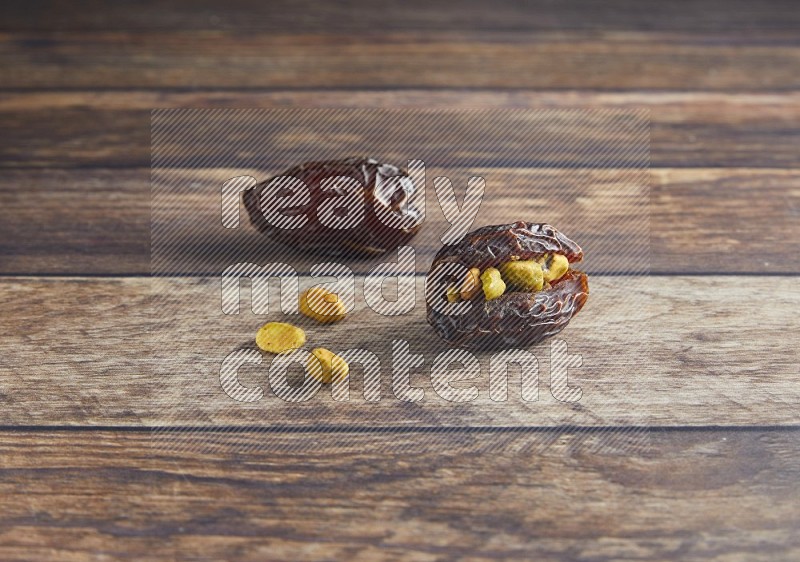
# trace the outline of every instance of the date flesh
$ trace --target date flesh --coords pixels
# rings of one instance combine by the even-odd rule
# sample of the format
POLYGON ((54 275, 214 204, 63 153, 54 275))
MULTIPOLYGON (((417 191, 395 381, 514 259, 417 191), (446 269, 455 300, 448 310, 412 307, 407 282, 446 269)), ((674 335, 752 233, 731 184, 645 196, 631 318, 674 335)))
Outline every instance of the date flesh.
POLYGON ((416 188, 406 172, 393 165, 381 163, 371 158, 347 158, 345 159, 303 163, 273 178, 263 181, 244 193, 243 198, 252 224, 267 237, 298 250, 324 251, 328 253, 361 255, 378 254, 393 250, 409 241, 420 228, 420 213, 410 202, 416 188), (283 219, 295 219, 303 225, 289 228, 268 219, 272 213, 279 213, 283 219), (323 217, 325 212, 338 214, 341 226, 334 227, 323 217), (280 178, 295 178, 304 183, 305 187, 280 182, 280 178), (338 201, 348 201, 349 208, 337 207, 338 201), (341 180, 352 178, 356 183, 341 180), (353 218, 349 221, 348 211, 353 218))
POLYGON ((582 260, 583 252, 579 246, 550 225, 519 221, 511 224, 482 227, 468 234, 458 243, 443 247, 434 258, 428 277, 432 298, 453 303, 451 284, 460 282, 457 278, 439 273, 448 269, 453 271, 486 270, 490 268, 500 268, 510 262, 529 260, 546 260, 548 256, 559 254, 567 258, 570 266, 566 273, 546 284, 541 290, 533 291, 512 286, 500 296, 488 299, 483 291, 475 291, 469 300, 468 312, 461 314, 452 314, 432 306, 430 298, 427 307, 427 319, 439 336, 449 343, 457 346, 477 348, 503 348, 532 345, 558 333, 565 328, 573 316, 579 312, 587 300, 589 292, 587 274, 571 268, 572 264, 582 260))

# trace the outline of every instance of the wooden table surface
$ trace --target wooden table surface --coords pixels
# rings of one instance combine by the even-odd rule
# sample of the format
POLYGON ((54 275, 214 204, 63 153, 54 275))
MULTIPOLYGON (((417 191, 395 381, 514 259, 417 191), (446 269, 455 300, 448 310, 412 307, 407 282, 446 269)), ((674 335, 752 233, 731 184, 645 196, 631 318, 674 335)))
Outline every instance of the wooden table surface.
MULTIPOLYGON (((0 6, 0 383, 0 560, 670 560, 800 560, 800 322, 797 316, 800 294, 800 11, 793 2, 700 1, 682 4, 626 0, 561 2, 471 1, 442 8, 430 2, 216 2, 64 3, 30 0, 0 6), (480 411, 460 424, 447 412, 400 427, 367 427, 343 416, 322 427, 284 427, 262 422, 258 409, 205 412, 203 421, 165 416, 163 399, 197 381, 166 379, 147 353, 150 252, 150 110, 181 107, 644 108, 651 119, 651 275, 635 290, 651 299, 652 363, 635 375, 610 373, 601 386, 603 408, 579 408, 568 425, 550 424, 546 407, 526 421, 481 418, 480 411), (153 427, 181 427, 180 447, 155 447, 153 427), (636 435, 647 437, 643 447, 629 446, 636 435)), ((606 326, 625 324, 624 315, 611 307, 607 317, 586 318, 585 328, 599 350, 616 336, 606 326)), ((165 280, 174 298, 188 303, 209 281, 193 275, 165 280)), ((412 317, 398 324, 416 342, 430 336, 412 317)), ((504 168, 507 175, 560 172, 504 168)), ((176 339, 211 337, 177 331, 176 339)))

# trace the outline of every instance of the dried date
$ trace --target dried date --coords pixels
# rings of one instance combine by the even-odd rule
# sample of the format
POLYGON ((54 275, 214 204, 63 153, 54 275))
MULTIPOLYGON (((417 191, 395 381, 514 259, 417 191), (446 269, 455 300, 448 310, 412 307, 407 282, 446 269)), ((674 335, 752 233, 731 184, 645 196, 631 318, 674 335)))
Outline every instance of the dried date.
POLYGON ((589 292, 586 273, 571 268, 573 264, 582 260, 583 252, 577 244, 549 225, 519 221, 511 224, 482 227, 468 234, 458 243, 443 247, 434 258, 426 284, 427 319, 441 338, 453 345, 477 348, 496 348, 533 345, 563 330, 572 318, 585 305, 589 292), (484 272, 478 277, 477 270, 484 272))
POLYGON ((381 163, 371 158, 347 158, 340 160, 307 162, 260 183, 244 193, 243 198, 252 224, 263 234, 276 241, 300 250, 324 251, 328 253, 366 255, 386 252, 406 243, 416 234, 421 225, 421 214, 412 201, 416 190, 407 173, 395 166, 381 163))

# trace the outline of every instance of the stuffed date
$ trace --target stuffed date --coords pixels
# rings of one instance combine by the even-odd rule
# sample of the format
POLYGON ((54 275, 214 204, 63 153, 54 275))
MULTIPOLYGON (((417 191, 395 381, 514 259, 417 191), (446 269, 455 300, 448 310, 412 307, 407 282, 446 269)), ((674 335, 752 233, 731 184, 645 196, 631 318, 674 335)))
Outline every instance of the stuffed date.
POLYGON ((532 345, 563 330, 575 314, 579 312, 587 300, 589 292, 587 275, 571 267, 582 260, 584 254, 578 245, 550 225, 519 221, 511 224, 486 226, 469 233, 458 243, 443 247, 434 258, 426 283, 427 319, 439 336, 452 345, 476 348, 503 348, 532 345))
POLYGON ((298 250, 324 251, 328 253, 364 255, 377 254, 393 250, 409 241, 420 229, 422 216, 413 203, 415 188, 407 173, 395 166, 381 163, 371 158, 347 158, 345 159, 303 163, 275 177, 259 183, 244 193, 243 199, 252 224, 267 237, 298 250))

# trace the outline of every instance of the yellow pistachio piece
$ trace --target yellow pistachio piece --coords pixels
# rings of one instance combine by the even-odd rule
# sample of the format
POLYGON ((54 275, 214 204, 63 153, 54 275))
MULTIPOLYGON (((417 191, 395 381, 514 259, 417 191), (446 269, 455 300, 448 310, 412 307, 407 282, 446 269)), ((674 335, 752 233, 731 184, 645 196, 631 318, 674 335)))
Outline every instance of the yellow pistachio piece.
POLYGON ((461 287, 460 294, 461 299, 466 301, 471 299, 480 292, 481 288, 480 271, 478 268, 471 268, 468 273, 467 277, 461 287))
POLYGON ((522 289, 530 291, 541 291, 544 281, 542 268, 539 263, 533 260, 521 260, 508 262, 500 266, 500 271, 504 279, 513 285, 522 289))
POLYGON ((459 302, 461 298, 459 289, 454 286, 449 286, 446 292, 446 298, 447 302, 452 303, 459 302))
POLYGON ((305 291, 300 295, 299 302, 299 310, 303 314, 322 323, 330 323, 339 321, 346 317, 346 312, 344 304, 337 295, 320 287, 315 287, 305 291))
POLYGON ((287 323, 277 322, 269 322, 261 327, 256 334, 256 343, 258 347, 264 351, 277 354, 302 347, 305 344, 306 338, 304 331, 297 327, 287 323))
POLYGON ((480 279, 482 283, 482 288, 487 301, 497 298, 503 295, 506 289, 506 285, 502 278, 500 271, 493 267, 489 267, 481 274, 480 279))
POLYGON ((349 366, 343 359, 329 350, 322 348, 314 348, 306 364, 307 373, 324 384, 329 384, 336 380, 340 380, 346 377, 349 373, 349 366))
POLYGON ((543 272, 543 277, 545 281, 550 282, 561 278, 569 269, 569 262, 566 256, 559 254, 548 254, 538 259, 537 262, 541 265, 543 272))

